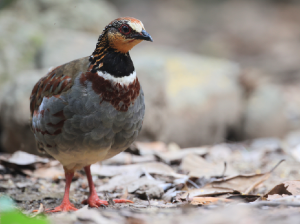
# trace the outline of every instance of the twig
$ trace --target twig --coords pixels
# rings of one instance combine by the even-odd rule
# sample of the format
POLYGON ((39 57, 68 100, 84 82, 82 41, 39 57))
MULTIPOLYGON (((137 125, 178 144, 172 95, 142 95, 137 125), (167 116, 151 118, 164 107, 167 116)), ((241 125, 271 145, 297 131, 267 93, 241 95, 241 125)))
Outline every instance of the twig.
POLYGON ((266 173, 249 187, 248 186, 247 190, 244 190, 246 191, 242 193, 247 194, 248 194, 255 188, 260 184, 268 179, 273 171, 284 161, 285 161, 284 159, 280 161, 270 170, 270 171, 266 173))
POLYGON ((189 192, 186 197, 186 201, 189 202, 190 198, 189 200, 189 192))
POLYGON ((283 159, 277 163, 269 172, 270 173, 274 171, 281 163, 285 161, 285 159, 283 159))
POLYGON ((45 208, 43 204, 41 203, 40 202, 40 206, 37 212, 33 215, 30 217, 34 217, 44 212, 45 210, 45 208))
POLYGON ((227 167, 227 162, 225 160, 224 164, 224 168, 223 172, 221 176, 224 177, 225 175, 225 174, 227 167))
POLYGON ((189 179, 188 178, 188 183, 189 183, 195 187, 195 188, 199 189, 200 188, 196 183, 189 179))
POLYGON ((104 192, 107 199, 109 205, 114 206, 115 204, 113 200, 111 199, 113 198, 110 198, 107 192, 104 192))
POLYGON ((150 207, 151 207, 150 199, 148 194, 146 192, 147 199, 150 207))
POLYGON ((248 194, 255 188, 260 184, 265 181, 270 177, 271 173, 270 174, 269 172, 265 174, 255 182, 242 193, 247 194, 248 194))

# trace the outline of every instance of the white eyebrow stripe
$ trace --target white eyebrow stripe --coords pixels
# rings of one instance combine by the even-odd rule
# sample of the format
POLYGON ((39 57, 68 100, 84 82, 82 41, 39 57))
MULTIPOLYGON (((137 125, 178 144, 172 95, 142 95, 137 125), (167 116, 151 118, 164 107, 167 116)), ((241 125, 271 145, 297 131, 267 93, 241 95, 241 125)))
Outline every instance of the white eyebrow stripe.
POLYGON ((129 23, 130 27, 137 32, 140 32, 138 33, 142 32, 142 31, 144 27, 142 23, 130 22, 129 23))

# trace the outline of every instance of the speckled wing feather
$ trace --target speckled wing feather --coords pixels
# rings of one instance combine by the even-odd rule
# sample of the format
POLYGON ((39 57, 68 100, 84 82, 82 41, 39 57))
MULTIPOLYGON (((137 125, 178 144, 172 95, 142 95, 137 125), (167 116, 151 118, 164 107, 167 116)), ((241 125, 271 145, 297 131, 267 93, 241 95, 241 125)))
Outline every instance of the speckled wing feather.
MULTIPOLYGON (((31 118, 30 122, 32 130, 34 133, 38 131, 43 134, 56 135, 60 133, 64 123, 65 117, 62 110, 60 110, 55 113, 49 114, 49 107, 47 112, 40 108, 44 98, 50 99, 48 98, 54 97, 61 100, 62 104, 67 104, 64 100, 60 98, 61 94, 70 90, 74 83, 75 78, 84 71, 87 70, 90 63, 88 57, 83 57, 85 58, 78 59, 52 69, 43 77, 37 82, 32 91, 30 98, 30 108, 31 118), (33 121, 33 116, 38 117, 44 117, 46 112, 53 119, 49 119, 47 125, 56 130, 51 133, 47 130, 41 130, 37 127, 38 125, 35 126, 33 121)), ((37 140, 37 147, 40 151, 44 151, 42 144, 37 140)))
POLYGON ((87 70, 89 63, 88 57, 83 57, 85 58, 78 59, 50 70, 46 76, 42 77, 36 84, 33 89, 30 98, 30 106, 31 118, 38 109, 41 104, 44 97, 48 97, 54 96, 59 97, 60 94, 69 90, 72 86, 74 82, 75 77, 80 73, 87 70))

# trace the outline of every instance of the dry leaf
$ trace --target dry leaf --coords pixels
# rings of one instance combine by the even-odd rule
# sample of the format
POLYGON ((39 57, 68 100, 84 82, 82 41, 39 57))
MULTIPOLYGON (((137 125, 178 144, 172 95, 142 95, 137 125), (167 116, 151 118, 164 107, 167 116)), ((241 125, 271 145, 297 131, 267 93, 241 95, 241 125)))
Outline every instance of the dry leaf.
POLYGON ((220 188, 224 188, 233 190, 237 191, 241 193, 250 192, 249 189, 249 187, 253 186, 254 182, 255 184, 254 188, 255 187, 258 185, 255 183, 259 183, 264 180, 265 180, 265 174, 249 174, 247 175, 239 175, 221 179, 222 180, 218 180, 214 181, 207 186, 210 186, 220 188))
POLYGON ((40 202, 40 206, 38 210, 35 214, 31 216, 32 218, 44 212, 45 210, 45 208, 43 204, 41 203, 40 202))
POLYGON ((168 149, 166 144, 162 142, 157 141, 155 142, 136 142, 134 143, 136 147, 137 147, 140 152, 141 155, 153 154, 153 152, 166 152, 168 149))
POLYGON ((221 202, 232 202, 232 200, 222 198, 210 197, 193 197, 190 203, 193 205, 207 205, 212 203, 221 202))
POLYGON ((63 170, 56 167, 50 167, 48 168, 40 168, 34 171, 33 174, 34 177, 41 178, 53 179, 53 180, 61 178, 64 178, 64 172, 63 170))
POLYGON ((206 187, 198 189, 193 189, 186 192, 179 198, 184 199, 186 199, 188 195, 192 198, 194 197, 201 196, 214 196, 231 193, 234 193, 234 190, 225 189, 219 188, 215 188, 207 186, 206 187))
POLYGON ((165 152, 157 152, 155 153, 156 155, 157 156, 166 163, 170 164, 171 163, 176 161, 180 161, 185 157, 190 154, 192 154, 199 157, 200 156, 202 156, 208 153, 208 149, 205 147, 195 147, 193 148, 189 148, 178 150, 169 151, 165 152))
POLYGON ((48 163, 49 161, 49 159, 40 157, 35 155, 30 154, 22 151, 16 151, 8 160, 8 162, 13 163, 19 165, 26 165, 33 164, 39 162, 44 163, 48 163))
POLYGON ((143 163, 152 162, 156 161, 156 159, 154 155, 147 155, 139 156, 126 152, 121 152, 115 156, 102 162, 103 165, 117 165, 115 164, 122 165, 130 164, 143 163))
POLYGON ((278 196, 271 196, 274 195, 279 195, 283 196, 294 195, 300 195, 300 181, 286 181, 276 186, 265 195, 263 196, 269 200, 271 200, 275 198, 278 198, 278 196))
POLYGON ((295 159, 296 160, 299 162, 300 162, 300 145, 295 146, 291 151, 290 149, 290 153, 295 159))
POLYGON ((249 193, 263 182, 269 178, 271 174, 284 160, 281 160, 268 172, 264 174, 260 174, 242 175, 238 175, 233 177, 223 178, 225 179, 215 181, 211 183, 212 186, 217 187, 221 187, 226 188, 233 189, 240 192, 244 194, 249 194, 249 193))
POLYGON ((280 194, 275 194, 273 195, 268 195, 267 200, 271 201, 274 200, 288 196, 290 196, 285 194, 279 195, 280 194))
MULTIPOLYGON (((129 193, 133 193, 139 189, 143 188, 145 186, 154 186, 154 185, 158 186, 162 186, 165 182, 153 179, 149 179, 146 177, 139 178, 139 176, 136 176, 128 174, 129 175, 118 175, 110 179, 107 184, 104 184, 97 188, 98 191, 107 191, 111 192, 115 190, 116 189, 127 189, 129 193)), ((162 190, 163 191, 163 187, 160 187, 162 190)))
POLYGON ((158 162, 154 162, 152 163, 148 163, 138 164, 119 166, 110 166, 104 165, 102 166, 98 164, 93 164, 91 167, 91 173, 95 175, 104 176, 110 177, 122 174, 135 173, 141 174, 146 172, 150 174, 158 174, 168 176, 172 176, 176 178, 181 178, 186 176, 184 175, 175 173, 173 169, 169 166, 165 164, 158 162))
POLYGON ((268 197, 268 201, 271 201, 281 203, 295 203, 299 204, 300 202, 300 195, 281 195, 275 194, 273 195, 269 195, 268 197))
POLYGON ((5 155, 0 156, 0 161, 3 165, 4 166, 10 168, 14 170, 17 170, 21 172, 26 175, 28 174, 26 173, 30 173, 30 170, 34 170, 36 168, 35 165, 35 164, 40 163, 48 163, 49 161, 49 159, 40 157, 35 155, 29 154, 25 152, 21 151, 17 151, 12 155, 11 156, 5 155))
MULTIPOLYGON (((181 164, 181 169, 189 172, 189 176, 192 177, 202 178, 201 177, 209 178, 213 176, 221 176, 224 170, 224 165, 222 161, 218 164, 210 163, 206 161, 206 160, 199 156, 194 154, 190 154, 186 156, 185 156, 181 164)), ((236 175, 237 173, 236 171, 229 166, 228 166, 226 170, 226 175, 236 175)))
POLYGON ((227 144, 218 144, 216 145, 215 145, 210 148, 209 149, 209 153, 208 155, 211 160, 211 161, 215 162, 226 161, 230 161, 230 160, 232 157, 232 151, 227 144))

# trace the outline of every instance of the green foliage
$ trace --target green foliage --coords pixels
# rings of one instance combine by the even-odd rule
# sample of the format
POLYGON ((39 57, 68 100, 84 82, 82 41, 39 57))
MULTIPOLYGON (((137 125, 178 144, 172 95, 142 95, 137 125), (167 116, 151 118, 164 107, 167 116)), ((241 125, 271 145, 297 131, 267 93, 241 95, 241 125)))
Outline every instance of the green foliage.
POLYGON ((3 224, 48 224, 49 222, 44 218, 30 218, 19 212, 15 210, 14 211, 6 212, 0 214, 0 223, 3 224))
POLYGON ((6 196, 2 196, 1 198, 0 196, 0 224, 47 224, 50 222, 45 218, 32 218, 28 217, 20 212, 20 211, 14 209, 14 206, 13 202, 10 198, 6 196))

